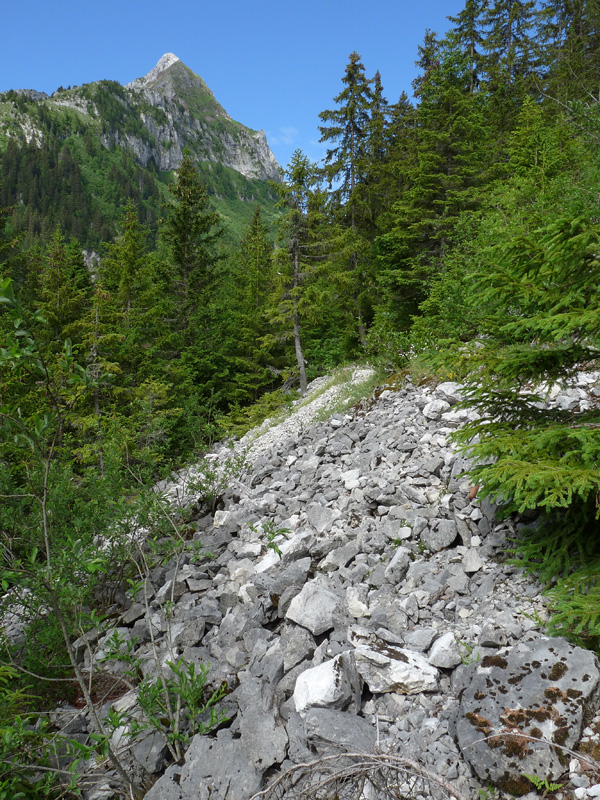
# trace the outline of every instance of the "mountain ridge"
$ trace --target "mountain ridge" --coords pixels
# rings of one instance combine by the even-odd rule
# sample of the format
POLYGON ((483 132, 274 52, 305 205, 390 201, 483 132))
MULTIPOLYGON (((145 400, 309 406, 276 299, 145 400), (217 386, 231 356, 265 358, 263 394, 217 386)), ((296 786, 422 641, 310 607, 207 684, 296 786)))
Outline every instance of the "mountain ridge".
POLYGON ((218 210, 233 223, 236 238, 250 218, 257 202, 266 202, 268 215, 276 202, 267 182, 280 180, 281 170, 268 144, 264 131, 255 131, 233 119, 219 103, 205 81, 172 53, 165 53, 150 71, 126 85, 106 79, 78 86, 57 89, 51 96, 30 89, 12 90, 0 94, 0 165, 5 186, 0 187, 0 204, 18 207, 14 230, 27 230, 35 235, 53 230, 58 222, 67 234, 75 234, 84 244, 95 246, 99 239, 112 238, 125 200, 148 207, 141 218, 150 225, 158 218, 171 172, 179 168, 186 151, 190 153, 218 210), (70 209, 58 212, 72 190, 77 196, 70 209), (63 181, 66 162, 69 166, 69 182, 63 181), (72 209, 80 219, 72 221, 72 209))

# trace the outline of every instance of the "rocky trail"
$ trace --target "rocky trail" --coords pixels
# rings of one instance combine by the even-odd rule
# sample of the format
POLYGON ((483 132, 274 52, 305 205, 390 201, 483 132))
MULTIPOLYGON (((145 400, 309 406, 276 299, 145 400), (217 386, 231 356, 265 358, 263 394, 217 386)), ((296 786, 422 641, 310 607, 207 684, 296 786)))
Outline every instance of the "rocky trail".
MULTIPOLYGON (((147 800, 247 800, 256 795, 269 798, 504 798, 512 795, 586 799, 600 796, 600 778, 576 747, 600 748, 600 675, 594 654, 543 634, 547 612, 539 584, 506 562, 507 542, 517 533, 515 520, 495 521, 492 503, 479 500, 448 437, 473 413, 456 407, 461 389, 455 382, 423 387, 407 382, 401 387, 385 387, 345 412, 315 420, 316 407, 306 403, 277 426, 254 431, 234 449, 218 448, 208 461, 222 473, 245 452, 244 464, 221 492, 214 513, 199 512, 190 525, 200 551, 153 570, 142 592, 123 609, 114 630, 77 642, 83 666, 119 674, 127 670, 127 660, 107 650, 112 637, 150 680, 171 663, 210 664, 209 684, 229 687, 221 706, 229 719, 210 735, 195 735, 183 758, 175 764, 159 732, 130 737, 130 722, 141 717, 136 686, 102 708, 123 714, 112 741, 147 787, 147 800)), ((551 393, 551 402, 585 405, 598 376, 582 375, 574 388, 551 393)), ((193 499, 192 483, 203 471, 186 470, 160 489, 174 502, 193 499)), ((84 742, 90 724, 83 710, 62 707, 55 719, 84 742)), ((91 799, 109 798, 115 784, 109 772, 86 795, 91 799)), ((322 390, 315 403, 323 409, 333 398, 322 390)))

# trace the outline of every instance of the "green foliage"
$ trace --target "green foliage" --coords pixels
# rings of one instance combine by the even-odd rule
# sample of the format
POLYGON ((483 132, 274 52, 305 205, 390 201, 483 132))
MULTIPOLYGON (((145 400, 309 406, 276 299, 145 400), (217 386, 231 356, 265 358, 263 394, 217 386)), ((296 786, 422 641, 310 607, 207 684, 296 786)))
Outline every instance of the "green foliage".
POLYGON ((286 528, 278 528, 273 520, 267 520, 259 525, 260 527, 250 524, 249 527, 255 534, 259 535, 262 533, 266 539, 266 547, 276 553, 281 559, 282 553, 279 544, 276 540, 279 538, 288 539, 289 537, 290 530, 286 528))
POLYGON ((543 792, 545 797, 546 792, 555 792, 560 790, 563 786, 563 784, 554 782, 549 782, 547 778, 541 778, 535 775, 524 774, 524 777, 530 781, 538 792, 543 792))
POLYGON ((203 662, 197 669, 195 663, 180 658, 175 662, 167 662, 169 674, 165 677, 144 680, 140 685, 138 692, 138 702, 146 718, 143 722, 132 722, 131 729, 134 736, 149 728, 163 733, 167 742, 173 747, 176 743, 187 747, 195 734, 206 734, 228 719, 223 709, 217 711, 217 706, 227 693, 227 686, 223 685, 213 690, 207 686, 209 666, 203 662), (181 708, 181 714, 173 718, 171 709, 181 708))

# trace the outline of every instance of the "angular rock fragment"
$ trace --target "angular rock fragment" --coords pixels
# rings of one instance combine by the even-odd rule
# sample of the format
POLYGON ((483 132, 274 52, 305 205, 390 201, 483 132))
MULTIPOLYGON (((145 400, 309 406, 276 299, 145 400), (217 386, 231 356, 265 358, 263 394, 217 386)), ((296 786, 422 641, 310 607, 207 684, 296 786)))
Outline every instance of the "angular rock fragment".
POLYGON ((361 689, 360 678, 356 668, 354 655, 351 651, 347 651, 334 658, 304 672, 297 678, 293 698, 296 710, 299 714, 311 707, 325 707, 343 709, 350 707, 356 712, 360 706, 360 697, 361 689))
POLYGON ((310 582, 305 585, 299 594, 294 597, 285 616, 292 621, 308 629, 314 635, 319 635, 334 627, 334 612, 339 608, 340 600, 338 596, 314 582, 310 582))
POLYGON ((396 692, 400 694, 412 694, 435 690, 438 685, 439 674, 437 669, 418 653, 390 644, 375 634, 365 629, 353 628, 348 631, 349 641, 355 646, 356 667, 361 676, 372 692, 396 692))

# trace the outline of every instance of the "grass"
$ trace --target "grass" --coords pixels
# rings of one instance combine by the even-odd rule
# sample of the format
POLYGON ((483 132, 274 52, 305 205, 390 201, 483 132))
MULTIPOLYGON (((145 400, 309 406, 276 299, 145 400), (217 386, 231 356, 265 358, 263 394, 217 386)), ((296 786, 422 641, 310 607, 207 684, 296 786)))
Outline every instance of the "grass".
POLYGON ((337 368, 327 381, 301 399, 296 393, 285 394, 279 390, 264 395, 254 404, 246 408, 233 411, 219 420, 220 427, 229 435, 239 438, 269 420, 269 428, 278 425, 298 410, 305 408, 331 389, 339 386, 339 392, 323 407, 317 410, 314 416, 314 421, 322 421, 334 414, 343 412, 364 398, 371 395, 375 387, 381 384, 386 378, 381 371, 375 370, 369 378, 356 384, 349 383, 354 372, 358 369, 366 369, 366 365, 356 364, 337 368))

